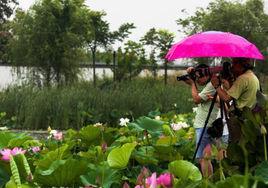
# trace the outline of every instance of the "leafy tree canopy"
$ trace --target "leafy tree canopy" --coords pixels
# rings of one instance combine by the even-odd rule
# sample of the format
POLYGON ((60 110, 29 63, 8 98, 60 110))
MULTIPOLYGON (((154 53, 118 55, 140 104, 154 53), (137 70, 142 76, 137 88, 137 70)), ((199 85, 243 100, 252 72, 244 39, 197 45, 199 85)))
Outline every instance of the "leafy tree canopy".
POLYGON ((0 24, 4 23, 6 19, 10 17, 12 14, 15 7, 15 5, 19 4, 18 3, 17 0, 1 0, 0 3, 0 24))
MULTIPOLYGON (((248 0, 243 3, 240 1, 214 0, 209 4, 207 8, 198 8, 194 15, 183 18, 178 18, 177 23, 180 27, 180 31, 188 35, 193 34, 199 32, 212 30, 219 31, 231 32, 238 35, 242 36, 247 39, 258 47, 264 55, 267 55, 268 33, 268 15, 264 11, 264 4, 263 0, 248 0)), ((265 71, 264 69, 261 70, 265 71)))

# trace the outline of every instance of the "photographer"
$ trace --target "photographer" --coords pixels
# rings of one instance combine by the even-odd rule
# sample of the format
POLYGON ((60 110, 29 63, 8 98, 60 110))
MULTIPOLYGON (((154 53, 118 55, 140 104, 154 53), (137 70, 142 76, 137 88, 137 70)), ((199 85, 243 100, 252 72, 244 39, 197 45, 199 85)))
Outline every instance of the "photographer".
POLYGON ((260 86, 259 81, 255 74, 253 72, 253 67, 250 63, 250 60, 246 58, 233 58, 232 61, 232 71, 235 77, 236 78, 231 87, 227 91, 223 90, 220 86, 220 82, 217 76, 215 75, 212 76, 211 82, 215 89, 216 89, 219 96, 222 99, 226 102, 230 102, 233 98, 235 101, 238 109, 241 110, 245 107, 253 108, 256 103, 256 96, 257 90, 260 90, 260 86))
MULTIPOLYGON (((188 79, 184 80, 184 82, 191 86, 191 92, 194 103, 198 105, 194 122, 194 126, 196 134, 196 143, 197 145, 199 141, 202 133, 206 118, 207 118, 211 102, 210 96, 213 96, 216 92, 213 86, 210 81, 210 74, 203 74, 202 71, 196 71, 194 76, 195 78, 195 82, 190 76, 188 79), (199 94, 196 84, 196 83, 200 86, 205 86, 199 94)), ((205 147, 213 142, 213 139, 207 133, 207 131, 205 131, 199 147, 196 154, 196 159, 198 159, 203 175, 204 177, 206 169, 203 157, 203 151, 205 147)), ((213 108, 209 118, 208 125, 208 127, 211 126, 212 122, 216 119, 219 109, 217 105, 216 104, 213 108)), ((190 75, 192 74, 194 70, 201 69, 207 69, 210 67, 204 64, 200 64, 194 68, 190 66, 187 70, 188 74, 190 75)), ((212 175, 213 169, 211 162, 209 161, 207 165, 209 174, 207 176, 212 175)))
MULTIPOLYGON (((220 82, 219 78, 215 75, 212 76, 211 82, 217 92, 219 97, 227 103, 233 100, 234 114, 240 113, 245 106, 251 109, 255 106, 256 102, 256 96, 257 90, 260 90, 260 86, 259 81, 255 74, 252 72, 253 67, 250 63, 250 59, 244 58, 232 58, 232 68, 231 70, 235 77, 235 81, 234 81, 229 89, 225 91, 220 87, 220 82)), ((239 125, 232 125, 237 123, 229 122, 229 128, 233 128, 233 130, 230 130, 230 142, 238 142, 240 138, 241 134, 240 130, 239 125)), ((241 119, 241 114, 239 115, 241 119)))

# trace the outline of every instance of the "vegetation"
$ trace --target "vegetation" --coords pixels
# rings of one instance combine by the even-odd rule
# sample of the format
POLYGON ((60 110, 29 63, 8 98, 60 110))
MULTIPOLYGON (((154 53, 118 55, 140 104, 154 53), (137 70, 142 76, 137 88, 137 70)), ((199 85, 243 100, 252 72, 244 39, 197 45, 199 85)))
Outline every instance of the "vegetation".
POLYGON ((248 113, 245 126, 252 128, 243 132, 243 138, 237 147, 232 149, 237 152, 228 152, 228 158, 219 157, 219 148, 214 146, 205 152, 206 160, 214 160, 214 174, 210 176, 202 176, 200 171, 193 163, 189 162, 194 152, 194 130, 192 126, 192 119, 194 114, 180 114, 174 113, 160 114, 152 113, 148 116, 143 116, 131 121, 126 118, 121 118, 116 129, 107 124, 91 124, 79 130, 68 129, 65 133, 48 128, 47 138, 39 140, 24 134, 15 134, 8 131, 0 132, 0 152, 2 156, 0 163, 0 169, 1 187, 79 187, 83 186, 112 188, 117 187, 134 187, 139 188, 144 187, 161 188, 186 187, 217 188, 228 187, 232 188, 241 187, 245 188, 254 187, 258 188, 267 187, 267 151, 261 147, 267 144, 261 144, 257 147, 247 147, 260 139, 252 140, 252 135, 256 136, 255 131, 259 131, 265 142, 267 123, 267 103, 260 103, 266 105, 266 110, 261 113, 248 113), (243 150, 246 146, 248 150, 243 150), (258 126, 261 130, 256 129, 258 126))
POLYGON ((161 80, 147 79, 135 79, 131 81, 128 80, 120 83, 113 82, 109 80, 99 82, 95 89, 91 83, 85 82, 63 87, 55 87, 40 89, 36 87, 26 86, 17 86, 9 88, 0 94, 0 111, 5 112, 7 119, 13 118, 16 122, 9 122, 13 128, 36 129, 45 129, 49 126, 59 129, 64 129, 73 128, 77 129, 89 124, 100 122, 107 123, 112 126, 116 126, 120 118, 125 117, 133 119, 148 113, 153 110, 164 112, 174 110, 178 113, 192 112, 192 103, 188 100, 190 90, 183 84, 177 83, 173 85, 164 86, 161 80), (178 105, 175 108, 174 104, 178 105))
MULTIPOLYGON (((264 11, 264 0, 248 0, 244 3, 237 1, 213 0, 206 9, 201 8, 196 11, 194 15, 183 18, 178 18, 177 23, 180 27, 180 31, 181 31, 188 35, 203 31, 208 31, 212 30, 230 32, 242 36, 247 39, 254 44, 259 48, 263 55, 267 57, 268 53, 267 49, 268 37, 268 15, 264 11)), ((257 70, 262 73, 267 74, 268 70, 266 64, 261 62, 256 64, 257 70)))

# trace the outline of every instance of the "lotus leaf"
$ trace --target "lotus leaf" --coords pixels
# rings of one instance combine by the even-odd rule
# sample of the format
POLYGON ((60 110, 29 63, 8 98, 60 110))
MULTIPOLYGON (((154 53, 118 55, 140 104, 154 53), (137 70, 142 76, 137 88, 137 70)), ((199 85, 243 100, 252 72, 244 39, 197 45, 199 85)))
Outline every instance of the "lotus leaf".
POLYGON ((267 184, 268 184, 268 162, 266 161, 263 162, 257 166, 256 170, 255 171, 255 175, 259 177, 267 184))
MULTIPOLYGON (((117 170, 110 168, 107 162, 105 162, 98 165, 90 164, 88 166, 88 173, 85 175, 81 175, 80 178, 84 186, 88 186, 93 185, 105 188, 110 188, 111 186, 119 183, 121 179, 121 177, 117 170)), ((119 187, 119 186, 120 185, 116 186, 119 187)))
POLYGON ((189 179, 193 181, 199 181, 202 179, 202 175, 198 168, 193 164, 190 162, 183 160, 176 160, 178 161, 174 161, 170 163, 169 163, 168 167, 169 171, 177 177, 182 179, 183 180, 187 180, 189 179))
POLYGON ((136 120, 135 122, 131 123, 128 124, 129 127, 133 127, 138 130, 141 131, 147 130, 148 132, 154 136, 159 136, 162 132, 163 131, 162 126, 164 123, 164 122, 157 120, 149 118, 150 117, 143 116, 136 120))
POLYGON ((136 143, 127 143, 122 146, 123 147, 117 148, 115 148, 108 154, 107 161, 110 167, 120 169, 125 168, 127 166, 130 156, 132 152, 136 146, 136 143))
POLYGON ((101 132, 99 127, 95 127, 91 125, 90 125, 86 127, 83 127, 79 132, 79 133, 81 136, 82 140, 84 140, 88 143, 91 143, 99 140, 100 138, 100 136, 101 132))
POLYGON ((34 181, 35 181, 39 184, 45 187, 50 187, 54 186, 59 187, 65 186, 63 187, 71 187, 78 183, 79 177, 81 175, 85 173, 86 169, 86 161, 69 158, 70 159, 64 160, 56 160, 51 163, 51 165, 44 169, 37 166, 36 170, 34 174, 34 181))
POLYGON ((133 157, 134 155, 134 157, 139 163, 143 165, 152 164, 156 165, 158 164, 158 160, 154 157, 154 153, 155 149, 151 146, 144 146, 139 148, 138 149, 138 150, 134 152, 133 157))
POLYGON ((7 132, 3 131, 5 132, 0 132, 0 149, 7 147, 10 140, 12 140, 12 139, 17 137, 17 134, 11 133, 12 132, 7 132))

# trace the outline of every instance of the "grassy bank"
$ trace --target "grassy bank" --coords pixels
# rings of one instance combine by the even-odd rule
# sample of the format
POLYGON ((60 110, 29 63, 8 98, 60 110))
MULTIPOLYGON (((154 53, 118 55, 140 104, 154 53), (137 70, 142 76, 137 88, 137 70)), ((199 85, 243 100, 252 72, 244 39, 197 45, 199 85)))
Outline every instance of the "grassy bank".
POLYGON ((184 113, 192 111, 192 102, 189 101, 190 95, 190 89, 184 84, 177 82, 170 83, 165 86, 162 80, 146 79, 133 80, 120 83, 114 83, 109 80, 99 82, 96 88, 89 82, 81 82, 71 86, 46 88, 41 89, 30 86, 11 87, 0 93, 0 111, 7 114, 5 119, 9 119, 12 117, 13 121, 3 122, 16 128, 31 129, 45 129, 49 126, 59 129, 73 128, 78 129, 87 124, 100 122, 107 123, 111 126, 116 126, 121 117, 127 117, 130 119, 136 118, 143 115, 147 115, 150 111, 157 110, 163 113, 174 110, 178 113, 184 113))

